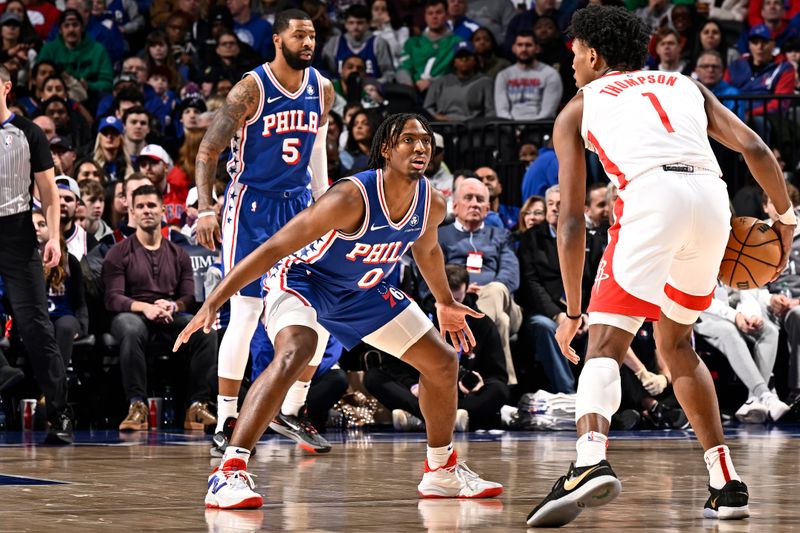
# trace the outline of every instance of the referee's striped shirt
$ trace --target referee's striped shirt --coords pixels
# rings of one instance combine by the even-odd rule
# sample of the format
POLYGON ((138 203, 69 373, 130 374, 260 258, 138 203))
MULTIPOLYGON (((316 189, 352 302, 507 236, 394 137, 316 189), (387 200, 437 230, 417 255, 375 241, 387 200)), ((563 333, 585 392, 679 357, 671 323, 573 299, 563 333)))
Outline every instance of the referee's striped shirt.
POLYGON ((2 123, 0 130, 0 217, 10 216, 30 210, 31 206, 30 192, 35 172, 41 172, 52 168, 54 164, 46 136, 38 126, 28 119, 12 113, 9 119, 2 123))

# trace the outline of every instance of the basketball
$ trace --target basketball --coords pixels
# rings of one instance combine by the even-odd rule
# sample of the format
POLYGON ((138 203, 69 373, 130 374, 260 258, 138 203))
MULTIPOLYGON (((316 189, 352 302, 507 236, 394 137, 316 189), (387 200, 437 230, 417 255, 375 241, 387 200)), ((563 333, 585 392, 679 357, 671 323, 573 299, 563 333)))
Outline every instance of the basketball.
POLYGON ((775 274, 775 270, 780 264, 782 249, 778 235, 769 224, 752 217, 736 217, 731 221, 732 228, 720 269, 719 278, 724 284, 736 289, 745 290, 761 287, 770 281, 775 274))

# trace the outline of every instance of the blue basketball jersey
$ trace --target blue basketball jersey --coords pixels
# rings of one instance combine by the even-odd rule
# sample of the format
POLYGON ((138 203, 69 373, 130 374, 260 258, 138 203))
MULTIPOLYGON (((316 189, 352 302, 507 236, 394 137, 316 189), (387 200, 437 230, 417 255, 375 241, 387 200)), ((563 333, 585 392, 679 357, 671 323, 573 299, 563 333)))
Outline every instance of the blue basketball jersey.
POLYGON ((420 180, 410 207, 401 220, 397 222, 391 221, 383 190, 382 171, 369 170, 344 179, 352 181, 360 190, 365 202, 365 217, 359 230, 351 235, 334 230, 279 262, 270 273, 270 281, 277 282, 282 289, 291 288, 291 283, 287 283, 287 276, 299 274, 312 283, 323 283, 329 292, 350 292, 368 289, 376 286, 393 270, 404 254, 425 230, 430 206, 430 186, 426 178, 420 180))
POLYGON ((380 78, 382 73, 378 64, 377 57, 375 51, 375 44, 376 36, 371 36, 362 46, 355 50, 351 48, 344 35, 340 36, 335 58, 337 63, 338 72, 341 72, 342 67, 344 60, 353 55, 361 57, 364 61, 366 66, 366 75, 373 78, 380 78))
POLYGON ((295 93, 291 93, 281 86, 267 63, 245 74, 254 77, 260 89, 261 102, 257 113, 234 136, 231 142, 231 154, 226 168, 233 181, 263 192, 280 195, 295 195, 308 186, 311 178, 311 172, 308 166, 313 146, 323 114, 322 77, 313 67, 305 69, 301 85, 295 93))

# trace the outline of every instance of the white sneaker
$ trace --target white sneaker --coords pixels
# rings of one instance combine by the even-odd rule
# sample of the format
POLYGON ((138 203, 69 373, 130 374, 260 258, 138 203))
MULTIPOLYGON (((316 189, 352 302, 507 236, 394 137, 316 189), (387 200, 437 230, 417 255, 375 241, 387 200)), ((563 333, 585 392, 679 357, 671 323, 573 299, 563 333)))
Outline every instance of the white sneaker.
POLYGON ((393 426, 396 431, 425 431, 425 425, 423 421, 409 412, 399 409, 393 409, 392 414, 393 426))
POLYGON ((456 414, 455 427, 455 432, 469 432, 469 415, 467 411, 463 409, 458 409, 456 414))
POLYGON ((241 459, 230 459, 225 464, 224 469, 214 469, 208 479, 208 491, 205 498, 205 506, 209 508, 230 509, 253 509, 261 507, 263 503, 263 497, 254 491, 254 483, 251 475, 246 470, 246 464, 241 459))
POLYGON ((765 422, 769 412, 768 408, 756 399, 751 397, 736 411, 735 415, 738 420, 744 423, 749 423, 760 424, 765 422))
POLYGON ((780 400, 776 394, 772 392, 768 392, 761 395, 758 401, 767 408, 771 419, 775 422, 781 418, 791 409, 789 405, 780 400))
POLYGON ((476 473, 470 470, 465 463, 457 460, 457 455, 454 450, 445 466, 435 469, 430 469, 426 459, 425 466, 425 472, 418 488, 419 495, 424 498, 490 498, 502 494, 503 488, 502 484, 484 480, 476 473))

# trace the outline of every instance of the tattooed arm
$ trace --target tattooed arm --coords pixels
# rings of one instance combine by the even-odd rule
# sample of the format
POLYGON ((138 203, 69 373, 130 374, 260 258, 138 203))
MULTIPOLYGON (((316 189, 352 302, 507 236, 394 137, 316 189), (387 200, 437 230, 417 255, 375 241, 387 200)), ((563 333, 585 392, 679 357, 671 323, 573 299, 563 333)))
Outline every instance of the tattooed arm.
POLYGON ((323 106, 323 115, 320 121, 320 126, 313 147, 309 165, 312 175, 311 181, 312 195, 315 201, 327 190, 328 186, 327 151, 327 142, 328 120, 329 115, 335 96, 332 83, 327 79, 323 77, 322 82, 324 103, 323 106))
POLYGON ((197 222, 197 239, 199 244, 213 251, 217 242, 222 241, 219 225, 214 215, 205 215, 205 213, 214 213, 212 191, 216 177, 217 166, 220 154, 229 144, 235 133, 257 110, 261 97, 259 87, 253 77, 248 75, 236 84, 229 93, 222 108, 216 112, 213 120, 201 142, 196 159, 196 184, 198 192, 198 205, 200 216, 197 222))

